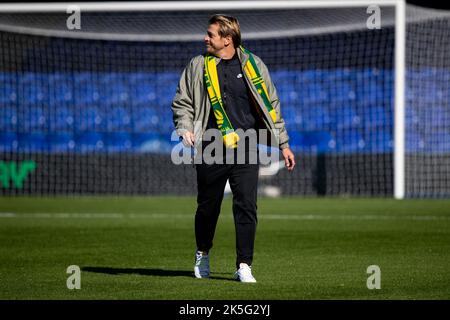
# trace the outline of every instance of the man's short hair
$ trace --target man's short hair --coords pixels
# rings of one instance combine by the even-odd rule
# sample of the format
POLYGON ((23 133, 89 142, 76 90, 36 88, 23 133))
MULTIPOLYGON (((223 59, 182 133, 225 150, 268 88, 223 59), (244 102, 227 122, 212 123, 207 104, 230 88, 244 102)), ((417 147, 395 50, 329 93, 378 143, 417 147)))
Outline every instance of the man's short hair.
POLYGON ((238 48, 241 44, 241 37, 240 26, 238 20, 234 17, 221 14, 216 14, 211 16, 208 22, 208 26, 209 25, 217 23, 219 26, 219 36, 224 37, 231 36, 233 43, 235 48, 238 48))

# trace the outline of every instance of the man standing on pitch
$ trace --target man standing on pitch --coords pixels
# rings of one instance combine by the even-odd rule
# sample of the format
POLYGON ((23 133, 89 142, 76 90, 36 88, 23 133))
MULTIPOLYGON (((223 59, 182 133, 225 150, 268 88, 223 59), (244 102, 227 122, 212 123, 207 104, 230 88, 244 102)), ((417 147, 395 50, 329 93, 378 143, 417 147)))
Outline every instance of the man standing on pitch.
POLYGON ((252 149, 252 144, 238 135, 241 131, 266 129, 270 132, 271 144, 280 148, 288 170, 292 171, 295 165, 294 156, 288 145, 288 136, 280 110, 279 100, 267 68, 261 59, 242 47, 239 23, 236 18, 224 15, 213 15, 208 22, 207 34, 204 39, 206 46, 206 54, 193 57, 183 72, 172 105, 174 123, 178 134, 182 138, 185 145, 205 150, 204 134, 206 130, 215 130, 219 132, 220 142, 226 156, 236 160, 236 150, 241 150, 241 144, 245 144, 245 162, 238 164, 220 160, 212 164, 202 163, 196 164, 198 192, 197 203, 198 205, 195 218, 196 251, 194 271, 197 278, 208 278, 210 273, 209 256, 226 184, 228 179, 233 195, 233 210, 236 232, 236 279, 242 282, 257 282, 251 273, 257 218, 257 189, 259 164, 250 162, 248 152, 252 149))

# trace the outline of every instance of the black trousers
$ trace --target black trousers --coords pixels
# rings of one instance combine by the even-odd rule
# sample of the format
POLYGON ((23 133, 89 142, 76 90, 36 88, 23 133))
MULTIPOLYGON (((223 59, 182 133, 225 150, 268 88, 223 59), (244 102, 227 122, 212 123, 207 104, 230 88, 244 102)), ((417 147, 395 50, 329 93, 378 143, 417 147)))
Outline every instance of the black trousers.
POLYGON ((214 235, 224 194, 225 186, 228 179, 233 195, 233 212, 236 234, 236 266, 238 269, 240 263, 252 264, 257 220, 257 191, 259 164, 203 164, 196 164, 198 192, 197 203, 198 205, 195 218, 195 230, 197 249, 201 251, 208 251, 212 248, 214 235))

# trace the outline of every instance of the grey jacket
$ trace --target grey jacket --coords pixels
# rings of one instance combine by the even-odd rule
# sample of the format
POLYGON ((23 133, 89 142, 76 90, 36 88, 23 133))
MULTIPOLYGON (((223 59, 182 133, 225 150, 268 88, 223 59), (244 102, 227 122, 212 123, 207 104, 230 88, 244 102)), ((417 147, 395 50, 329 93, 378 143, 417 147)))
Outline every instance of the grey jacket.
MULTIPOLYGON (((201 140, 206 129, 211 108, 209 98, 204 81, 204 55, 198 55, 192 59, 182 73, 172 105, 173 119, 177 134, 180 136, 189 130, 194 133, 196 144, 201 140)), ((257 90, 244 71, 243 74, 253 97, 263 114, 263 122, 266 128, 270 130, 272 146, 277 146, 281 149, 289 147, 289 137, 286 130, 284 121, 281 115, 280 106, 280 102, 274 85, 271 80, 267 67, 260 58, 254 55, 256 63, 265 82, 272 105, 276 111, 277 116, 277 120, 274 124, 257 90)), ((248 55, 239 49, 236 50, 243 69, 248 59, 248 55)), ((216 65, 220 62, 220 58, 216 58, 216 65)))

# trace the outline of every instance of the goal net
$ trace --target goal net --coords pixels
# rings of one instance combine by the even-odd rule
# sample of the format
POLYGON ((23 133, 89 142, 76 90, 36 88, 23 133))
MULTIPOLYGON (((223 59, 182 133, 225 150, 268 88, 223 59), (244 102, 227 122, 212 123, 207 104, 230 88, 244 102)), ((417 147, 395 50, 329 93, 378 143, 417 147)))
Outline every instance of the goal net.
POLYGON ((144 2, 141 7, 101 8, 80 11, 79 21, 60 4, 30 8, 0 7, 0 195, 31 194, 166 194, 195 195, 195 169, 190 165, 176 165, 171 162, 171 149, 180 142, 170 140, 174 127, 170 108, 181 72, 192 57, 204 52, 203 40, 209 15, 219 12, 236 16, 240 22, 244 46, 258 56, 267 64, 281 101, 281 109, 290 139, 290 145, 296 156, 297 168, 289 174, 280 162, 261 168, 260 193, 267 195, 333 196, 337 195, 393 197, 396 169, 404 172, 403 186, 407 197, 449 197, 450 189, 450 15, 442 11, 406 6, 404 125, 404 168, 395 166, 395 123, 396 93, 395 70, 396 8, 388 5, 379 5, 379 29, 367 21, 374 13, 367 6, 339 6, 339 2, 331 7, 281 7, 267 8, 192 8, 193 3, 175 9, 168 4, 164 8, 144 2), (73 28, 78 21, 80 29, 73 28))

